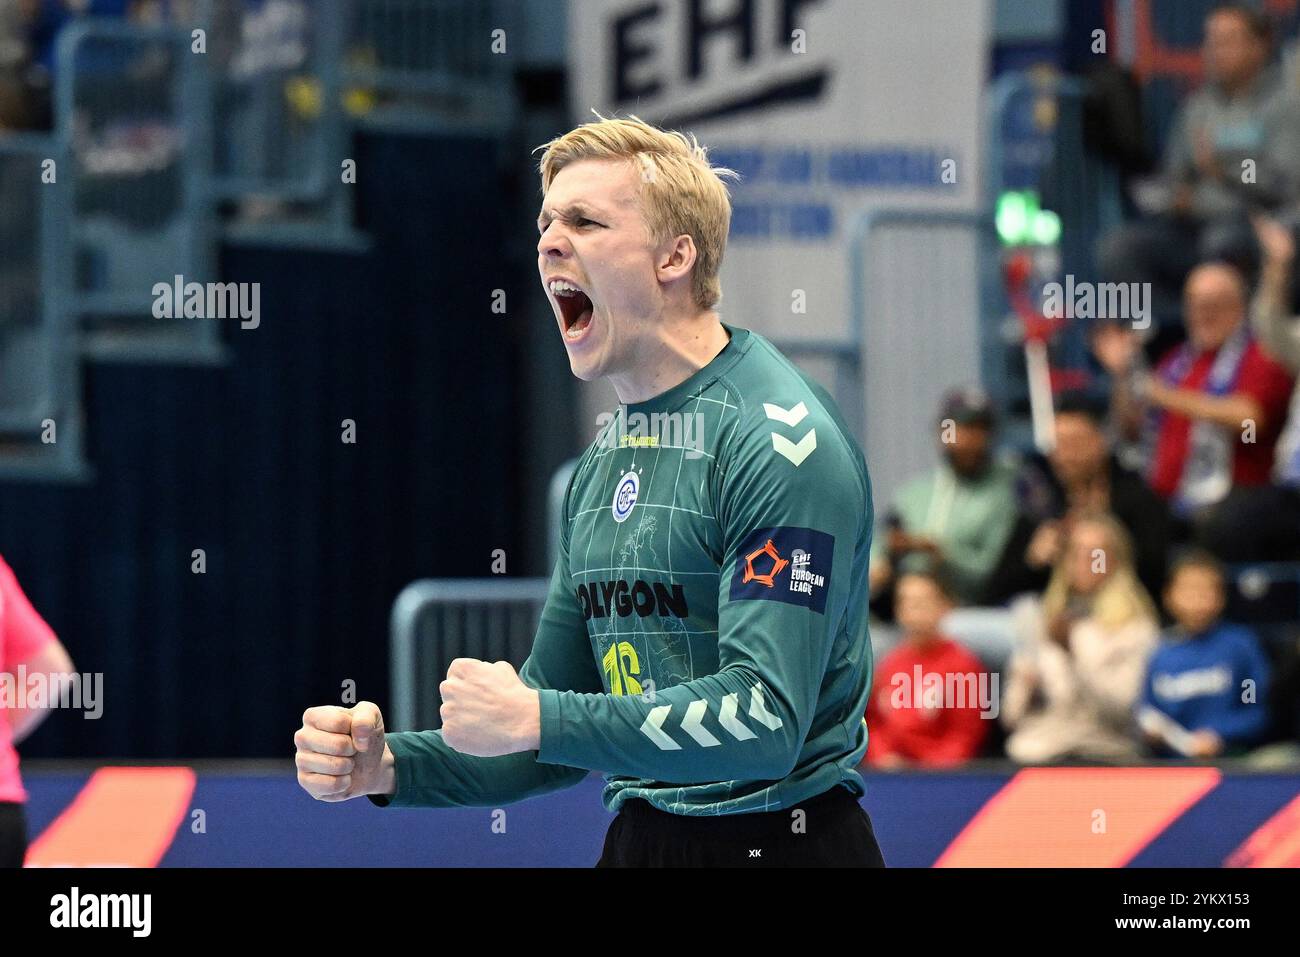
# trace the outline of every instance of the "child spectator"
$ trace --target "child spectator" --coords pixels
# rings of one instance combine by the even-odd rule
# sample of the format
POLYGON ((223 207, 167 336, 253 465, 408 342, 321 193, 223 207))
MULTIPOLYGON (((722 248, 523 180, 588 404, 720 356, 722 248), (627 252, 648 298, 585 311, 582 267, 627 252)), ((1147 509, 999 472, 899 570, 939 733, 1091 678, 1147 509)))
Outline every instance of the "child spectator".
POLYGON ((954 603, 943 580, 933 571, 913 571, 902 574, 895 587, 895 615, 904 640, 878 664, 867 714, 868 732, 867 763, 881 768, 895 768, 909 765, 940 766, 961 763, 978 756, 989 729, 980 712, 994 708, 996 701, 981 700, 981 695, 987 696, 988 680, 980 660, 939 630, 941 621, 954 603))
POLYGON ((1031 599, 1024 615, 1022 646, 1012 657, 1008 684, 1002 706, 1002 722, 1011 733, 1007 741, 1007 755, 1022 763, 1036 764, 1068 761, 1127 762, 1139 757, 1132 711, 1140 693, 1147 660, 1158 640, 1158 622, 1155 606, 1135 576, 1129 536, 1115 518, 1106 513, 1084 513, 1070 518, 1067 540, 1041 603, 1031 599))
POLYGON ((1175 622, 1150 662, 1138 718, 1152 743, 1164 754, 1177 753, 1202 758, 1239 754, 1260 741, 1268 729, 1269 719, 1266 698, 1271 666, 1250 629, 1221 621, 1225 603, 1225 577, 1219 562, 1210 554, 1196 549, 1175 562, 1164 597, 1165 605, 1175 622))

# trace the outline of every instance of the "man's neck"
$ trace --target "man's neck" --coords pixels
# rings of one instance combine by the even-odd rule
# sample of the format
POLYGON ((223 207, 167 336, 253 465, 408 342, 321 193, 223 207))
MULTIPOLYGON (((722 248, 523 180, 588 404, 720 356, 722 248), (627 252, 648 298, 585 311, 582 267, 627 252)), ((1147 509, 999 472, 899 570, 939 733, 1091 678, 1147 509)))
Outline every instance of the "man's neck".
POLYGON ((610 379, 621 404, 632 404, 644 402, 668 391, 685 381, 712 361, 727 345, 730 336, 714 310, 693 317, 664 321, 658 339, 644 348, 644 354, 638 356, 635 367, 624 374, 612 375, 610 379))
POLYGON ((1216 354, 1238 333, 1241 328, 1242 323, 1237 323, 1228 334, 1218 341, 1201 345, 1194 341, 1191 344, 1195 352, 1199 354, 1216 354))
POLYGON ((947 467, 955 479, 961 483, 978 483, 988 476, 992 462, 991 457, 986 457, 978 466, 968 470, 960 470, 948 461, 947 467))
POLYGON ((1233 99, 1250 93, 1260 79, 1262 71, 1257 71, 1237 78, 1232 83, 1222 82, 1220 85, 1226 97, 1233 99))
POLYGON ((1212 621, 1196 628, 1191 628, 1179 622, 1179 626, 1182 630, 1185 637, 1190 640, 1200 639, 1205 637, 1218 628, 1221 619, 1216 618, 1212 621))
POLYGON ((1109 462, 1104 462, 1096 469, 1084 476, 1062 483, 1067 499, 1072 504, 1101 506, 1102 502, 1093 500, 1104 498, 1109 489, 1109 462))

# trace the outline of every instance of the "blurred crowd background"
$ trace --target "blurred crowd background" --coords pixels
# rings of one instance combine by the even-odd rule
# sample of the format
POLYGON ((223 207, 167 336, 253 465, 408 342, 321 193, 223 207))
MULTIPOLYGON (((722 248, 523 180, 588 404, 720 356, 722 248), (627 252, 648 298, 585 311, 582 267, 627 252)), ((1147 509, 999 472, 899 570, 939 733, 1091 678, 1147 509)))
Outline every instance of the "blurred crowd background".
POLYGON ((999 752, 1024 763, 1133 761, 1171 757, 1247 756, 1258 764, 1293 763, 1300 751, 1300 693, 1295 600, 1300 556, 1300 335, 1293 260, 1300 199, 1300 77, 1295 73, 1294 42, 1268 13, 1294 13, 1285 4, 1204 7, 1196 82, 1174 103, 1161 137, 1139 72, 1112 61, 1083 72, 1090 148, 1117 172, 1119 221, 1095 234, 1084 282, 1139 284, 1149 292, 1149 314, 1098 309, 1074 323, 1089 353, 1068 382, 1054 382, 1052 442, 1044 452, 1005 440, 995 399, 978 386, 954 390, 936 414, 938 464, 904 484, 882 511, 871 573, 875 609, 898 629, 879 628, 877 644, 891 647, 879 664, 873 706, 885 733, 874 730, 868 760, 883 766, 953 763, 999 752), (972 720, 989 706, 968 693, 968 711, 896 705, 894 680, 919 665, 945 673, 1000 672, 1003 694, 999 721, 972 720))
MULTIPOLYGON (((343 682, 384 703, 402 671, 387 628, 395 597, 413 579, 486 577, 537 578, 547 572, 553 480, 595 432, 593 395, 573 384, 533 268, 537 184, 529 149, 584 118, 577 46, 609 42, 576 3, 431 0, 0 0, 0 550, 81 670, 104 672, 109 703, 100 722, 59 715, 25 746, 31 756, 279 756, 304 704, 333 699, 343 682), (172 278, 261 284, 259 328, 212 320, 159 322, 151 288, 172 278)), ((871 587, 877 657, 867 764, 880 768, 952 766, 987 757, 1033 764, 1243 758, 1266 766, 1300 761, 1300 327, 1294 245, 1300 218, 1300 5, 1291 0, 1225 5, 1202 0, 953 0, 986 10, 980 148, 970 220, 980 237, 978 278, 964 291, 980 375, 949 378, 890 346, 913 324, 914 271, 866 311, 856 357, 880 356, 921 391, 905 393, 926 428, 882 426, 850 407, 878 482, 871 587), (1047 315, 1045 289, 1069 275, 1075 284, 1137 284, 1123 314, 1047 315), (1033 344, 1044 348, 1049 416, 1034 391, 1033 344), (929 455, 933 464, 913 474, 891 474, 929 455)), ((518 646, 486 636, 469 653, 512 656, 518 646)), ((870 360, 858 391, 827 382, 854 406, 872 391, 870 360)), ((820 377, 825 348, 792 349, 820 377)), ((919 266, 947 280, 943 257, 919 266)))

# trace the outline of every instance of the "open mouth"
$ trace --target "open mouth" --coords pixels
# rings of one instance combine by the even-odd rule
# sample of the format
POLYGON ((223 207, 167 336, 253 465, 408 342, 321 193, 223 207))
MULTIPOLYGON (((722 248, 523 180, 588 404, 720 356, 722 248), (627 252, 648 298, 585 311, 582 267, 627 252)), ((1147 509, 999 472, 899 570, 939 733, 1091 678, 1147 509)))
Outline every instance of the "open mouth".
POLYGON ((568 280, 553 279, 548 282, 548 289, 555 298, 560 310, 564 325, 564 334, 567 340, 580 340, 592 322, 594 307, 591 299, 582 289, 568 280))

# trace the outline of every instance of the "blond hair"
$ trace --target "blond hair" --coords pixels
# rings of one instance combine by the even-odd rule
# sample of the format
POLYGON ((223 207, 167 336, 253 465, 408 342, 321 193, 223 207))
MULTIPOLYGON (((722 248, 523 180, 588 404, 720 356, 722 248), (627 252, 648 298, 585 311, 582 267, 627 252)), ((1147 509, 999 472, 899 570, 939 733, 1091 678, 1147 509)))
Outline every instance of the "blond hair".
POLYGON ((533 150, 544 150, 539 166, 543 195, 563 167, 583 159, 624 159, 636 164, 640 174, 642 210, 651 240, 656 245, 686 233, 692 237, 698 254, 691 276, 692 299, 700 309, 713 309, 721 299, 719 275, 731 218, 731 204, 724 178, 739 178, 733 170, 710 165, 706 148, 700 145, 693 134, 660 130, 634 116, 607 119, 596 112, 597 120, 583 124, 533 150))
MULTIPOLYGON (((1097 591, 1093 601, 1091 617, 1108 630, 1118 628, 1135 619, 1158 621, 1158 614, 1153 602, 1135 573, 1131 538, 1121 523, 1108 512, 1088 511, 1075 515, 1074 527, 1085 524, 1097 525, 1105 530, 1108 542, 1105 558, 1110 564, 1110 573, 1097 591)), ((1073 556, 1068 547, 1063 549, 1055 565, 1043 599, 1043 612, 1046 620, 1050 621, 1065 610, 1072 592, 1069 567, 1073 556)))

